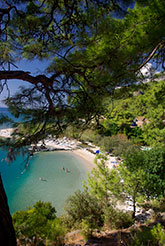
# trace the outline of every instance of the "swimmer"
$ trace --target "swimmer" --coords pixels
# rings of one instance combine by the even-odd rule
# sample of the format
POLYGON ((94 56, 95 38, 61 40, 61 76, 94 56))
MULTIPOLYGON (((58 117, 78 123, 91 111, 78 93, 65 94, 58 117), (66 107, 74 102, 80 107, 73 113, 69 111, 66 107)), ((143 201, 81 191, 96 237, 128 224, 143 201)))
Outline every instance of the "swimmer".
POLYGON ((42 177, 38 178, 42 181, 48 181, 44 178, 42 177))

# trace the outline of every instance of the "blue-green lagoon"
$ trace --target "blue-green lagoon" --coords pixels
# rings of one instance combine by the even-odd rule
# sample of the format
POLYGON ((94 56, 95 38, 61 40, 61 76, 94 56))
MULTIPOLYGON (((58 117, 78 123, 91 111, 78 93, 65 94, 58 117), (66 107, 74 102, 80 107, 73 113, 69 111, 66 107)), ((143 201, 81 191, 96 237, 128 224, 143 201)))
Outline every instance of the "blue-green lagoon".
POLYGON ((6 164, 5 158, 6 154, 4 151, 0 151, 0 170, 2 177, 4 186, 7 194, 10 212, 13 213, 19 210, 25 210, 29 206, 33 206, 38 200, 47 201, 51 202, 53 206, 55 206, 58 215, 64 211, 64 204, 68 197, 74 193, 78 189, 82 189, 82 182, 87 176, 87 172, 90 171, 85 164, 83 160, 75 155, 71 152, 65 151, 43 152, 38 153, 34 155, 30 161, 29 166, 24 173, 24 164, 21 164, 23 160, 22 157, 18 157, 16 161, 9 164, 6 164), (68 172, 65 172, 66 168, 68 169, 68 172), (41 180, 42 177, 45 180, 41 180), (62 167, 64 167, 64 171, 62 167))

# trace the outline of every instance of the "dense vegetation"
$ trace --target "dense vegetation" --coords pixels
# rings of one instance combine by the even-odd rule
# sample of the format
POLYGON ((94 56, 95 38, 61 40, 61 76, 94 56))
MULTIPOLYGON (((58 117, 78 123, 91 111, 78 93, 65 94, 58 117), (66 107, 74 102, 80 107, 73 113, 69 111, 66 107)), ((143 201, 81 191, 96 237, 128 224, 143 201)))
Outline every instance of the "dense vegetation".
POLYGON ((68 137, 80 138, 83 141, 93 142, 94 144, 98 145, 105 151, 110 152, 114 152, 114 154, 118 154, 116 148, 116 153, 114 150, 117 145, 121 154, 123 147, 129 146, 131 142, 135 144, 153 146, 164 146, 165 142, 165 83, 164 79, 159 81, 152 81, 142 85, 130 86, 126 88, 122 88, 115 90, 113 98, 105 101, 106 113, 101 116, 103 116, 98 127, 94 124, 92 125, 81 134, 81 131, 75 128, 68 127, 65 133, 68 137), (141 118, 139 121, 142 125, 138 126, 138 119, 141 118), (126 89, 126 93, 122 92, 126 89), (114 137, 114 135, 118 135, 118 137, 114 137), (135 96, 134 93, 139 94, 135 96))

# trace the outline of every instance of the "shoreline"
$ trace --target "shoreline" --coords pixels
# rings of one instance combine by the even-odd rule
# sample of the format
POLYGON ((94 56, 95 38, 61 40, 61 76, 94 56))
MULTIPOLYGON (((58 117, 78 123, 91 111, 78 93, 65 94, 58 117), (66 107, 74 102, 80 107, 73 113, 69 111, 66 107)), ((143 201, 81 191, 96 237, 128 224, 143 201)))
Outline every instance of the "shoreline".
MULTIPOLYGON (((28 149, 34 150, 34 152, 49 151, 68 151, 73 153, 74 155, 79 157, 84 160, 84 162, 90 171, 97 165, 94 162, 96 155, 96 151, 99 150, 99 147, 95 146, 92 147, 89 142, 89 148, 83 148, 79 146, 81 143, 80 141, 73 139, 68 139, 67 137, 59 138, 57 139, 52 137, 48 137, 48 138, 43 140, 39 142, 35 145, 31 144, 31 147, 28 149), (87 150, 90 149, 91 151, 87 150), (93 151, 93 153, 90 152, 93 151)), ((111 169, 115 167, 119 164, 117 157, 109 155, 108 154, 108 159, 106 162, 107 168, 111 169)), ((0 129, 0 137, 9 138, 11 138, 11 135, 14 129, 15 128, 8 128, 4 129, 0 129)))
POLYGON ((71 151, 74 155, 82 159, 84 163, 85 167, 86 165, 90 172, 95 166, 96 168, 96 164, 94 162, 96 156, 88 151, 84 149, 75 149, 71 151))
POLYGON ((5 129, 0 129, 0 137, 9 138, 10 138, 12 133, 14 129, 15 128, 3 128, 5 129))
MULTIPOLYGON (((82 161, 82 165, 86 168, 87 172, 91 172, 94 167, 96 167, 96 165, 94 161, 96 157, 96 151, 100 148, 96 146, 92 146, 89 142, 88 145, 90 147, 86 148, 80 147, 81 142, 73 139, 69 139, 65 137, 56 139, 57 138, 49 137, 48 138, 41 141, 36 145, 31 144, 33 145, 28 149, 34 150, 34 153, 44 152, 46 151, 51 152, 55 151, 64 152, 68 152, 72 154, 76 157, 81 159, 82 161)), ((119 165, 119 161, 118 158, 109 154, 110 155, 107 155, 108 158, 106 162, 106 166, 110 169, 115 168, 119 165)), ((5 129, 0 129, 0 137, 9 138, 10 138, 12 133, 14 129, 12 128, 9 128, 5 129)), ((124 205, 118 204, 118 208, 122 209, 123 210, 130 210, 130 208, 133 205, 123 204, 124 205)))

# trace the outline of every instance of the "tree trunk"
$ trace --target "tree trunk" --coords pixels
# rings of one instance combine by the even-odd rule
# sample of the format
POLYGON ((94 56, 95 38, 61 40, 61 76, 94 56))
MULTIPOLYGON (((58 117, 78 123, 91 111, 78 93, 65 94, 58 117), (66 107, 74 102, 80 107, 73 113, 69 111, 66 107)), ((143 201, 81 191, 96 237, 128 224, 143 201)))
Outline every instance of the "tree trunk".
POLYGON ((6 194, 3 185, 1 177, 1 173, 0 176, 0 245, 9 246, 17 246, 16 239, 14 228, 12 222, 12 218, 10 214, 8 204, 6 194))
POLYGON ((133 211, 132 218, 135 219, 136 207, 136 200, 133 196, 133 211))

